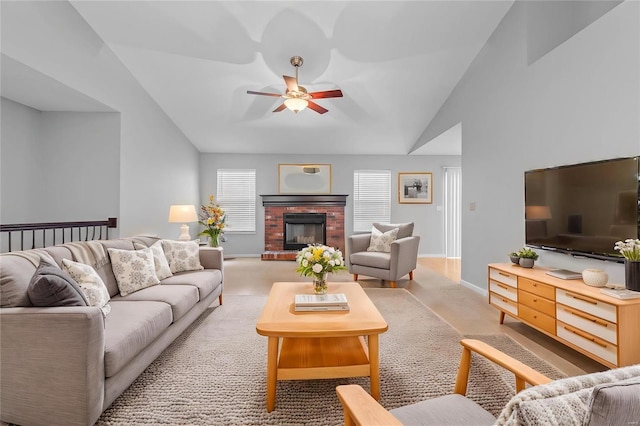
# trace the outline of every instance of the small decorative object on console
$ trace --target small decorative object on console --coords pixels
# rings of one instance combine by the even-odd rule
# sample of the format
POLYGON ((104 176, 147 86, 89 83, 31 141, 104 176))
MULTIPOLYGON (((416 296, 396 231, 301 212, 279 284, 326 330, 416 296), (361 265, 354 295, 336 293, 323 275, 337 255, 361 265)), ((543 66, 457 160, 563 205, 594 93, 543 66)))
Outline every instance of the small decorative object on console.
POLYGON ((206 228, 197 235, 202 236, 209 236, 209 246, 218 248, 220 240, 224 241, 224 229, 226 225, 226 213, 219 205, 214 202, 214 195, 209 195, 209 203, 206 205, 201 205, 198 223, 206 228))
POLYGON ((620 241, 616 242, 614 249, 619 251, 625 259, 625 287, 630 290, 640 292, 640 239, 627 239, 624 241, 620 241))
POLYGON ((524 247, 517 252, 519 259, 519 265, 526 268, 533 268, 535 261, 539 257, 537 253, 530 248, 524 247))
POLYGON ((520 265, 519 264, 520 257, 517 252, 513 252, 509 254, 509 257, 512 263, 516 265, 520 265))
POLYGON ((302 276, 309 276, 313 277, 314 283, 314 292, 317 294, 325 294, 327 291, 327 274, 337 272, 345 269, 343 257, 341 251, 334 248, 319 244, 307 246, 298 252, 296 259, 299 267, 295 270, 302 276))
POLYGON ((600 269, 586 269, 582 271, 582 278, 585 284, 590 286, 597 287, 603 287, 607 284, 608 280, 608 275, 604 270, 600 269))

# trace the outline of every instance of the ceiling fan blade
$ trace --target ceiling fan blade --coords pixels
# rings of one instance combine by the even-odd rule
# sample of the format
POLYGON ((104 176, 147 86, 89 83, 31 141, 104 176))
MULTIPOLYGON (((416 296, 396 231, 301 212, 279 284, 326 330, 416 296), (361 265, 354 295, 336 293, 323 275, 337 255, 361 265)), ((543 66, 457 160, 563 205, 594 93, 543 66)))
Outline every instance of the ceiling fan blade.
POLYGON ((274 110, 273 111, 274 113, 277 112, 283 111, 286 107, 284 103, 281 104, 281 105, 274 110))
POLYGON ((298 84, 296 78, 284 75, 283 75, 287 88, 289 91, 293 91, 297 92, 298 90, 298 84))
POLYGON ((247 90, 247 94, 260 95, 266 96, 281 97, 281 95, 276 93, 259 92, 247 90))
POLYGON ((317 104, 311 101, 308 101, 308 108, 309 108, 319 113, 319 114, 323 114, 327 112, 328 112, 328 110, 317 104))
POLYGON ((315 99, 324 98, 330 98, 343 97, 343 92, 339 89, 335 89, 337 90, 331 90, 315 92, 309 93, 310 96, 315 99))

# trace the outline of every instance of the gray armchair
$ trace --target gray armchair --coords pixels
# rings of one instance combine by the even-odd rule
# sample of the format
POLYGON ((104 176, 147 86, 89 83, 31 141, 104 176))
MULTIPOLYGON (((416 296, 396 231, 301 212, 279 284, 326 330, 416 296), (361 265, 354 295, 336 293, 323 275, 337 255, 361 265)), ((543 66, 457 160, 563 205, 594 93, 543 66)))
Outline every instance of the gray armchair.
POLYGON ((359 274, 390 281, 391 287, 395 288, 397 280, 409 273, 409 280, 413 280, 413 271, 416 267, 420 237, 412 235, 414 226, 413 222, 398 224, 386 224, 374 223, 373 226, 381 232, 386 232, 398 227, 398 234, 395 241, 391 243, 390 252, 366 251, 370 244, 371 233, 353 235, 347 238, 347 256, 349 271, 357 282, 359 274))

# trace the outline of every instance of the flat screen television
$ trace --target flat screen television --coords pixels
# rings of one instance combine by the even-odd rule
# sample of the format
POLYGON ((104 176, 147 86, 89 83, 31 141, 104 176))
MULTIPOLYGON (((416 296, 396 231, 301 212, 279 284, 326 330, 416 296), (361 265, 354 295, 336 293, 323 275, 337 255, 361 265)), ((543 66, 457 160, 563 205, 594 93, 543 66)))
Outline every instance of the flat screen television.
POLYGON ((622 257, 614 248, 615 242, 631 238, 640 238, 640 172, 639 157, 615 159, 527 171, 525 173, 525 224, 526 244, 534 247, 607 260, 623 261, 622 257))

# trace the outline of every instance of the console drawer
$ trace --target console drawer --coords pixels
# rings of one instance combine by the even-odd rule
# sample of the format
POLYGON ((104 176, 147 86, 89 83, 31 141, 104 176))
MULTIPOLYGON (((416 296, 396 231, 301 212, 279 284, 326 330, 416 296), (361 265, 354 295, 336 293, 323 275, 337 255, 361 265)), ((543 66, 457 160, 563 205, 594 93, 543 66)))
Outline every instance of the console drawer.
POLYGON ((616 306, 582 295, 573 293, 562 289, 557 289, 557 302, 603 319, 613 323, 617 323, 616 306))
POLYGON ((490 286, 489 290, 492 292, 505 297, 515 302, 519 301, 518 300, 518 293, 516 289, 506 284, 505 284, 491 280, 490 282, 490 286))
POLYGON ((538 295, 550 300, 555 300, 555 287, 545 284, 526 278, 520 277, 518 280, 518 288, 533 294, 538 295))
POLYGON ((497 281, 506 284, 514 288, 517 288, 517 276, 506 272, 491 268, 490 267, 489 274, 489 279, 497 281))
POLYGON ((566 324, 558 320, 557 327, 557 336, 573 344, 602 359, 615 365, 618 365, 617 346, 593 336, 588 333, 566 324))
POLYGON ((556 315, 557 319, 580 330, 585 331, 592 335, 603 339, 614 344, 617 344, 617 328, 616 324, 607 321, 570 307, 558 304, 556 315))
POLYGON ((524 321, 529 323, 534 326, 551 334, 555 334, 556 327, 556 323, 555 318, 535 310, 523 305, 519 305, 518 310, 520 318, 524 321))
POLYGON ((508 312, 515 316, 519 315, 518 314, 518 307, 517 303, 503 296, 490 292, 489 302, 497 307, 504 312, 508 312))
POLYGON ((556 310, 555 303, 543 297, 520 290, 518 290, 518 299, 519 303, 520 303, 549 316, 554 317, 556 316, 556 310))

